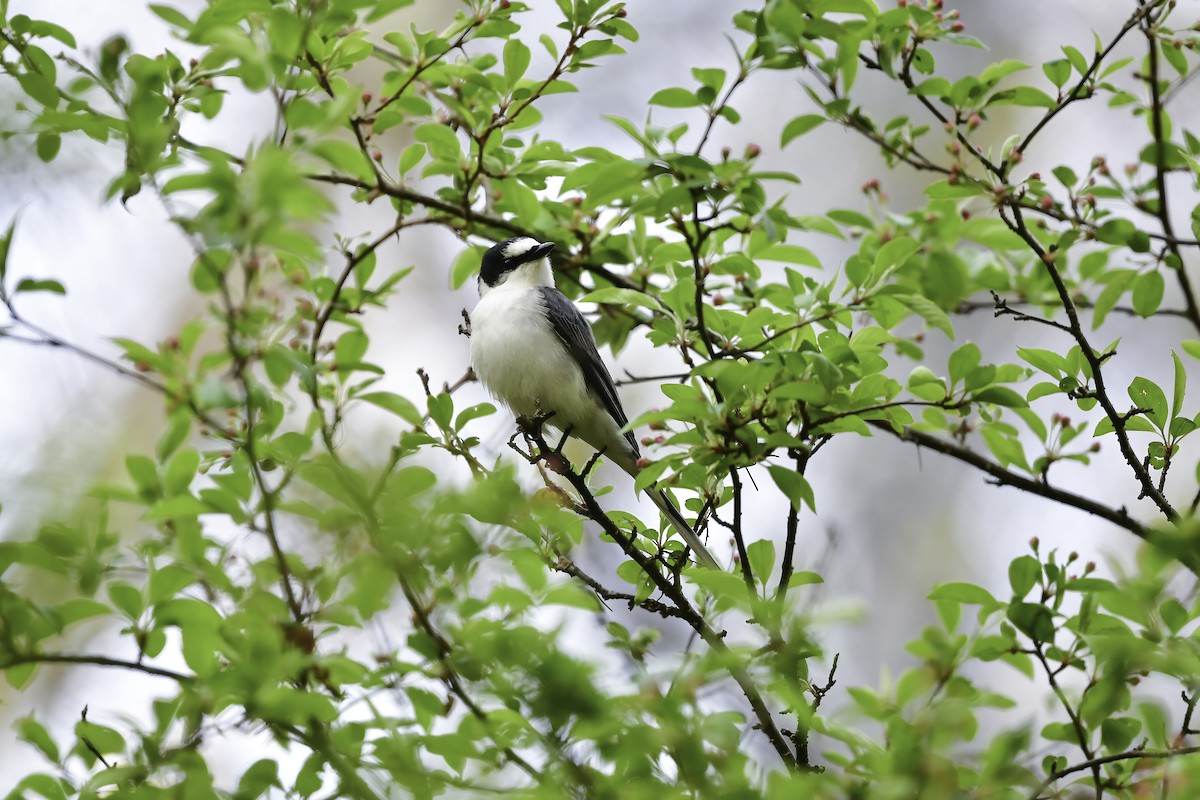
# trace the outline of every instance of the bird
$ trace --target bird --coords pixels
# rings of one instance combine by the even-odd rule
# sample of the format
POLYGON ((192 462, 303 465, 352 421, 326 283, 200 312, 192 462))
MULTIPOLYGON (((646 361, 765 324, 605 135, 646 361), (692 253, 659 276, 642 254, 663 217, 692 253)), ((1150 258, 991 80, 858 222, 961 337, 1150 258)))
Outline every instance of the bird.
MULTIPOLYGON (((625 429, 629 422, 609 372, 599 353, 592 330, 581 312, 555 285, 549 256, 556 245, 522 235, 495 244, 483 254, 478 280, 479 300, 469 316, 472 370, 488 392, 519 417, 542 419, 563 433, 586 442, 634 478, 640 470, 641 453, 633 433, 625 429)), ((651 486, 647 494, 705 567, 721 568, 666 492, 651 486)))

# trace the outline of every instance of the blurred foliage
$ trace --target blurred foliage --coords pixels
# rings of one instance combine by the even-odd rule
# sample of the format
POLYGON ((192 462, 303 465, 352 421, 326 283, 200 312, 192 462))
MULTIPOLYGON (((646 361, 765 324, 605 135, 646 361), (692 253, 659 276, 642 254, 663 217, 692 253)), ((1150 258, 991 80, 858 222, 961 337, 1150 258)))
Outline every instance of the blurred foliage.
POLYGON ((137 53, 120 34, 83 53, 70 29, 15 13, 0 0, 0 67, 20 94, 10 135, 49 162, 62 148, 118 143, 125 155, 108 199, 156 194, 196 249, 190 279, 206 310, 159 344, 116 339, 124 358, 110 361, 41 327, 22 310, 26 295, 67 291, 57 279, 29 280, 9 253, 17 223, 0 238, 4 345, 51 343, 97 361, 162 395, 166 412, 155 452, 127 457, 128 480, 96 489, 102 511, 0 544, 0 672, 20 690, 48 663, 141 671, 151 712, 146 725, 83 717, 64 740, 29 715, 14 734, 42 757, 21 775, 11 797, 374 797, 497 794, 525 797, 1049 797, 1080 790, 1096 798, 1191 792, 1200 775, 1191 740, 1199 671, 1195 476, 1179 446, 1196 428, 1183 360, 1200 357, 1200 339, 1163 344, 1153 371, 1173 374, 1167 386, 1139 376, 1123 392, 1104 381, 1119 344, 1092 340, 1107 315, 1176 319, 1200 336, 1200 314, 1185 264, 1196 259, 1200 206, 1182 235, 1169 208, 1167 175, 1200 176, 1200 139, 1173 124, 1167 106, 1197 72, 1195 21, 1163 0, 1130 3, 1128 20, 1086 53, 1069 46, 1039 69, 1007 58, 959 79, 940 74, 934 56, 980 44, 938 0, 878 8, 872 0, 772 0, 732 16, 737 69, 696 66, 689 86, 651 87, 654 115, 687 120, 671 126, 610 119, 630 140, 624 155, 592 144, 573 149, 538 134, 544 103, 584 68, 606 69, 638 35, 635 14, 608 0, 557 0, 558 28, 535 39, 522 31, 523 2, 471 0, 441 32, 401 23, 408 0, 212 0, 193 18, 169 5, 149 5, 179 41, 178 52, 137 53), (484 448, 470 424, 496 408, 455 404, 456 383, 411 398, 383 390, 363 318, 384 309, 411 270, 378 264, 377 248, 415 225, 444 226, 466 243, 447 275, 455 287, 472 277, 486 242, 520 234, 560 243, 555 267, 567 293, 596 305, 595 334, 618 352, 632 335, 678 355, 684 378, 663 384, 664 405, 635 420, 653 457, 637 481, 679 490, 695 519, 735 543, 729 572, 690 566, 680 543, 629 514, 605 514, 589 481, 529 432, 527 458, 561 478, 528 497, 512 464, 484 448), (801 588, 822 578, 796 569, 797 522, 820 503, 804 472, 835 436, 895 437, 939 452, 1037 500, 1089 512, 1145 540, 1139 561, 1102 580, 1088 559, 1039 548, 1013 561, 1004 591, 958 582, 932 588, 939 624, 912 634, 916 666, 877 687, 841 686, 801 588), (813 105, 778 131, 781 147, 828 123, 874 141, 888 164, 928 174, 924 206, 892 211, 877 182, 864 186, 864 207, 795 215, 783 194, 801 171, 763 171, 759 146, 714 152, 713 128, 740 123, 736 90, 767 71, 783 71, 806 88, 813 105), (1138 164, 1029 169, 1023 155, 1061 114, 1086 101, 1147 122, 1138 164), (941 364, 923 351, 926 330, 953 337, 956 316, 980 310, 1046 328, 1048 346, 990 354, 965 341, 941 364), (206 121, 228 122, 224 100, 248 92, 277 111, 274 127, 237 154, 203 143, 206 121), (1102 440, 1142 501, 1134 510, 1057 487, 1049 473, 1094 466, 1102 440), (264 755, 232 786, 215 786, 205 740, 236 730, 287 749, 288 759, 264 755), (346 414, 365 403, 395 415, 400 433, 372 463, 357 463, 344 444, 346 414), (324 239, 336 192, 393 208, 395 223, 372 236, 324 239), (790 502, 771 537, 744 532, 741 508, 749 469, 790 502), (855 101, 856 81, 871 71, 911 99, 911 115, 882 121, 855 101), (589 519, 626 558, 614 575, 591 576, 571 557, 589 519), (996 669, 1024 674, 1053 705, 1044 726, 1017 709, 996 669), (119 631, 120 656, 72 651, 65 635, 82 622, 119 631), (856 247, 843 265, 825 265, 798 240, 834 236, 856 247), (989 114, 1012 104, 1036 110, 1029 129, 996 137, 989 114), (428 466, 435 450, 469 469, 475 479, 456 486, 428 466), (593 657, 563 646, 571 622, 593 625, 593 657), (673 652, 656 639, 663 625, 691 632, 697 645, 673 652), (108 517, 109 506, 136 509, 135 532, 108 517), (832 714, 821 702, 834 690, 851 701, 832 714))

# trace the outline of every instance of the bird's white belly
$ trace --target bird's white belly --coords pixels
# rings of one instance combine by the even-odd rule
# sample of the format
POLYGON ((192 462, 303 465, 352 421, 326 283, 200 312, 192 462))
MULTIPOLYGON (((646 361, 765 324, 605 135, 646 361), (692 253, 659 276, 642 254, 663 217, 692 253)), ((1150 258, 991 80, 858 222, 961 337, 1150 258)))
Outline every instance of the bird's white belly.
POLYGON ((554 412, 548 422, 560 431, 570 428, 573 435, 600 449, 611 446, 614 434, 620 439, 619 429, 606 412, 602 413, 590 396, 580 368, 550 326, 538 293, 527 286, 493 288, 476 306, 471 315, 471 348, 473 368, 477 376, 491 394, 517 414, 531 417, 554 412))

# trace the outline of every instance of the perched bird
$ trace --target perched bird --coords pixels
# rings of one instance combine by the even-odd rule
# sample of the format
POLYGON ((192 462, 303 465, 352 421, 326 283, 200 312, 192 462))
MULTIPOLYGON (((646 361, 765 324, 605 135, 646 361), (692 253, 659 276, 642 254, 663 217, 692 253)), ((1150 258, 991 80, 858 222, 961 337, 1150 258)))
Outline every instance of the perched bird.
MULTIPOLYGON (((621 430, 629 423, 610 374, 598 352, 592 331, 578 308, 556 288, 548 257, 554 246, 552 242, 540 243, 530 237, 516 237, 496 244, 484 254, 478 283, 480 298, 471 315, 471 355, 474 372, 490 393, 518 415, 533 418, 550 413, 547 423, 597 449, 633 477, 639 472, 640 451, 632 432, 621 430)), ((651 487, 648 494, 704 566, 720 567, 665 492, 651 487)))

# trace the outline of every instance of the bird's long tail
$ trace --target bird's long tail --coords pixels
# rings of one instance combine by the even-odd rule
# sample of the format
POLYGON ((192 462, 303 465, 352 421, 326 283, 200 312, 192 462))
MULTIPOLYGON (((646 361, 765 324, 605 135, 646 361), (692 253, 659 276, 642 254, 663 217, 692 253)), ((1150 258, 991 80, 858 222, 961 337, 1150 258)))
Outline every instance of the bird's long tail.
POLYGON ((709 568, 721 569, 718 563, 683 517, 676 506, 664 490, 652 488, 646 490, 651 499, 692 550, 698 562, 709 568))

